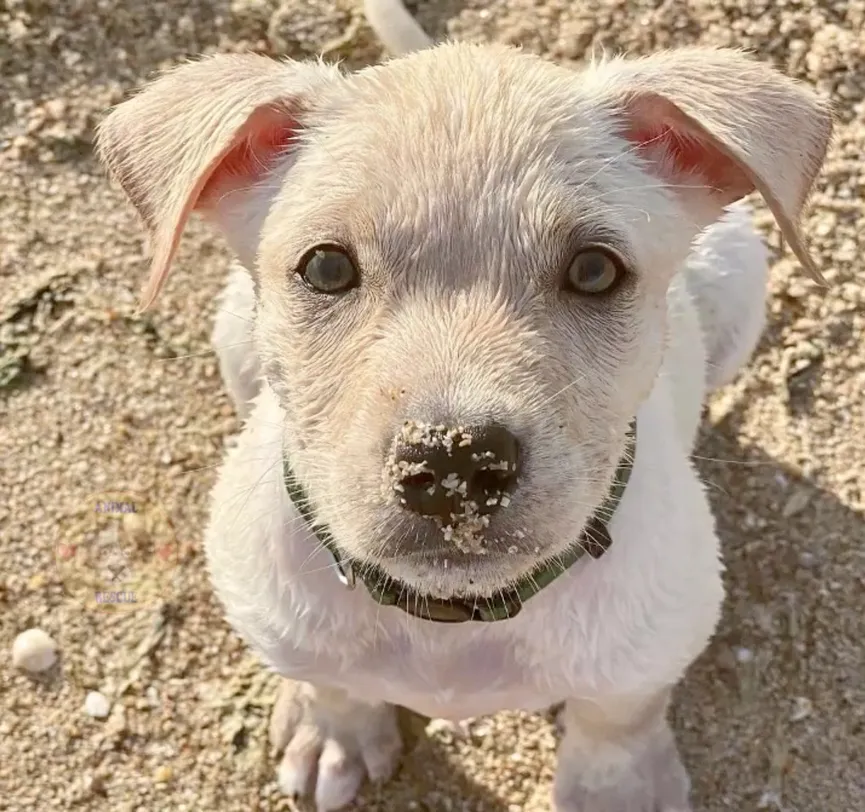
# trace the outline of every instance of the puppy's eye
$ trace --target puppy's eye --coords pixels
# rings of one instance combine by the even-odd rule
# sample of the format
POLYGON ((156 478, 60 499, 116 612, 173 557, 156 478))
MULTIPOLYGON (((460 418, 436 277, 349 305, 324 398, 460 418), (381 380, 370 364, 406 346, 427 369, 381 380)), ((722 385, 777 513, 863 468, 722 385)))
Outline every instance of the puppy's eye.
POLYGON ((335 294, 344 292, 358 285, 360 280, 358 271, 352 260, 344 250, 336 246, 318 246, 307 253, 301 262, 298 271, 308 286, 320 293, 335 294))
POLYGON ((568 288, 578 293, 589 295, 605 293, 611 291, 621 280, 625 274, 625 269, 622 260, 608 248, 591 247, 582 250, 574 256, 568 269, 565 283, 568 288))

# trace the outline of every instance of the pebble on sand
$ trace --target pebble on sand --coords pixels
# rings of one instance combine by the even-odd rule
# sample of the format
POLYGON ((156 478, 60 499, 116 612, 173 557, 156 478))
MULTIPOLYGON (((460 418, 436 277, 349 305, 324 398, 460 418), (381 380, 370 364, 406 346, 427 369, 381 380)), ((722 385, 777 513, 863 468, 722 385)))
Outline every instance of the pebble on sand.
POLYGON ((105 718, 110 714, 111 706, 110 702, 105 695, 97 691, 89 691, 85 699, 84 709, 88 716, 101 719, 105 718))
POLYGON ((157 783, 167 783, 171 781, 173 777, 173 770, 170 766, 164 765, 157 768, 154 774, 154 778, 157 783))
POLYGON ((46 671, 52 667, 57 659, 57 644, 52 637, 42 630, 37 628, 31 628, 18 635, 13 642, 12 651, 12 661, 14 666, 19 669, 31 673, 38 673, 46 671))

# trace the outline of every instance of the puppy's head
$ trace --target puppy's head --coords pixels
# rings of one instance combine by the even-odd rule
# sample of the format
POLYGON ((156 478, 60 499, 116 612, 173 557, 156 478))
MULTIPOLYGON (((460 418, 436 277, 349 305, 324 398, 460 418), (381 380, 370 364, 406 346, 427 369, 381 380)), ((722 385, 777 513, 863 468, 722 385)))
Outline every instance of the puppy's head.
POLYGON ((606 493, 631 419, 653 384, 664 350, 667 288, 699 231, 719 216, 725 206, 755 190, 762 193, 799 260, 815 275, 796 224, 826 150, 832 123, 827 109, 804 88, 737 52, 691 49, 641 59, 602 61, 580 75, 506 48, 447 45, 347 76, 321 64, 279 63, 255 56, 219 56, 177 68, 113 111, 100 130, 101 153, 152 231, 154 258, 145 306, 158 295, 188 215, 199 208, 217 224, 257 282, 257 348, 270 383, 285 407, 285 450, 316 511, 348 558, 380 567, 387 576, 437 596, 492 594, 569 548, 606 493))

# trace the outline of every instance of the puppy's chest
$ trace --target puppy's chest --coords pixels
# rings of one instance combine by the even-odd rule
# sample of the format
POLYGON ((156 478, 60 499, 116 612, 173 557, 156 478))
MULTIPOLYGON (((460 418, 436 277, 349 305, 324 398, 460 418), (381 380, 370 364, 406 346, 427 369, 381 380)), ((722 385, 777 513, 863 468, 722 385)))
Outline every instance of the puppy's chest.
POLYGON ((429 716, 456 720, 493 713, 505 709, 537 710, 563 698, 570 690, 560 677, 555 658, 547 658, 533 646, 527 647, 512 640, 464 634, 462 628, 437 628, 434 641, 398 636, 338 655, 326 663, 317 657, 318 665, 328 671, 327 678, 330 683, 337 673, 344 688, 367 699, 402 705, 429 716))
POLYGON ((407 706, 426 715, 451 719, 460 719, 492 713, 505 708, 535 709, 546 704, 545 697, 539 697, 538 674, 544 668, 535 653, 501 640, 474 639, 470 643, 454 640, 451 645, 412 643, 405 639, 398 639, 368 650, 356 658, 352 681, 356 687, 364 683, 368 693, 384 701, 407 706))

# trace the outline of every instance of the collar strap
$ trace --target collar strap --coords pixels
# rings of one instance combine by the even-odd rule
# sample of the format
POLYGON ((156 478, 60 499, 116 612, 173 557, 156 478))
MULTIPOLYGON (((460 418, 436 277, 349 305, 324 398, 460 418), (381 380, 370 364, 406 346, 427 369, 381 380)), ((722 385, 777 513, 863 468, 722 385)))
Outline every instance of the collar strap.
MULTIPOLYGON (((396 606, 411 615, 435 622, 497 621, 515 617, 525 602, 558 578, 586 553, 595 559, 600 558, 612 543, 607 523, 620 502, 631 474, 636 444, 636 420, 632 420, 628 433, 626 449, 620 461, 607 497, 584 527, 576 543, 555 561, 543 564, 508 589, 491 598, 458 599, 439 599, 422 595, 389 579, 377 568, 364 569, 360 576, 373 599, 382 606, 396 606)), ((351 589, 355 587, 355 572, 350 563, 345 561, 328 528, 316 522, 308 497, 284 457, 283 461, 284 479, 288 494, 310 528, 335 561, 342 582, 351 589)))

